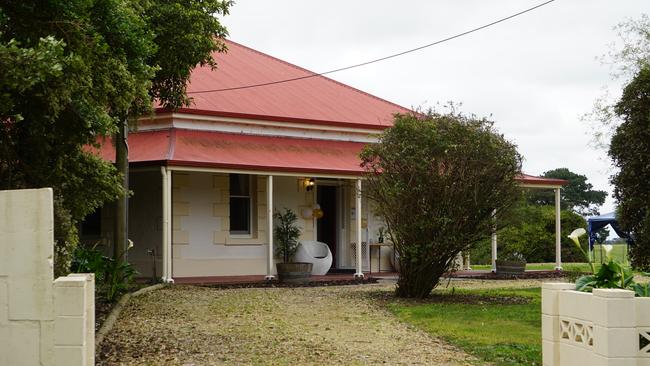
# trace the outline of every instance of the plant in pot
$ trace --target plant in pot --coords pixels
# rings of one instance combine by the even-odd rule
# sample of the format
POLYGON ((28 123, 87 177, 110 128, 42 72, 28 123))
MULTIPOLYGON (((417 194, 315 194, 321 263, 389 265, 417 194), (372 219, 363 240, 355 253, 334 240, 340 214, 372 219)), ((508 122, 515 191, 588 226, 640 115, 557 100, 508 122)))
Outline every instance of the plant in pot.
POLYGON ((303 283, 308 282, 311 274, 313 264, 302 262, 292 262, 300 244, 298 240, 301 232, 300 228, 296 225, 297 217, 292 210, 285 208, 283 212, 278 212, 274 213, 274 217, 277 221, 274 231, 274 237, 276 241, 275 251, 276 257, 282 259, 282 263, 276 263, 276 268, 280 282, 293 283, 303 283))
POLYGON ((525 270, 526 265, 526 261, 524 257, 521 253, 516 252, 512 252, 504 256, 503 259, 496 259, 496 271, 497 275, 511 276, 515 276, 523 274, 525 270))

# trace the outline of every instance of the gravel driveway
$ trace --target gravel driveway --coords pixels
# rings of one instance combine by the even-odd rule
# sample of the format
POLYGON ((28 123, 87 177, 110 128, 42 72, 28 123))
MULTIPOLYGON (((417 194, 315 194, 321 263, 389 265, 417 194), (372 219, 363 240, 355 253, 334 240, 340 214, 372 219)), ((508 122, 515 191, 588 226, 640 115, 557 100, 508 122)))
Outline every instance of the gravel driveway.
POLYGON ((202 287, 178 285, 152 292, 132 300, 121 314, 113 329, 106 337, 97 356, 97 365, 324 365, 334 364, 357 365, 381 364, 428 365, 463 365, 474 364, 476 360, 458 349, 398 321, 367 293, 378 291, 391 291, 391 285, 373 285, 307 288, 236 289, 222 290, 202 287))

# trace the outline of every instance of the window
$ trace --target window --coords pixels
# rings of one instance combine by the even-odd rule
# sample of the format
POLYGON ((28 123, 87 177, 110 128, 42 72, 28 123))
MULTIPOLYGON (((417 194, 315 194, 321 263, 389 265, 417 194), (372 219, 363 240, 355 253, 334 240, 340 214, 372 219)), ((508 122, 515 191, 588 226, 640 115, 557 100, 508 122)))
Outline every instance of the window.
POLYGON ((251 233, 252 202, 251 193, 251 175, 235 174, 230 174, 230 200, 229 204, 230 208, 230 233, 237 235, 250 235, 251 233))
POLYGON ((92 213, 86 216, 81 224, 81 236, 88 237, 99 237, 101 234, 101 208, 98 208, 92 213))

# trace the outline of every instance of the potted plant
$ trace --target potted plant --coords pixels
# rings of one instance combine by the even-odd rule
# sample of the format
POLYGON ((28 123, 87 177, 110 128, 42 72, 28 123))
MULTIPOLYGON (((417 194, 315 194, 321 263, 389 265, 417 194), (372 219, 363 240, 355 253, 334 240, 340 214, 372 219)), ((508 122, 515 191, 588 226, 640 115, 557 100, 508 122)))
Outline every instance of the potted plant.
POLYGON ((526 261, 524 257, 521 253, 514 252, 508 254, 501 259, 496 260, 496 275, 515 276, 523 274, 525 270, 526 265, 526 261))
POLYGON ((282 259, 282 263, 276 263, 276 268, 280 282, 295 283, 303 283, 308 282, 312 269, 313 263, 297 262, 292 262, 294 256, 300 244, 298 240, 301 232, 300 228, 296 225, 297 217, 292 210, 285 208, 283 212, 278 212, 274 213, 274 217, 278 222, 274 229, 274 237, 276 241, 275 253, 277 257, 282 259))

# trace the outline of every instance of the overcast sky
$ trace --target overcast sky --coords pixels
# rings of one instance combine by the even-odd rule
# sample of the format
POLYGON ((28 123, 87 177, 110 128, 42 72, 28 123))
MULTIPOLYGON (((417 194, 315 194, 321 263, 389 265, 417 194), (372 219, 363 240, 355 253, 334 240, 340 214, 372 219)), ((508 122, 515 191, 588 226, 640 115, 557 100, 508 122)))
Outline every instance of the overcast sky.
MULTIPOLYGON (((592 104, 606 86, 615 95, 620 94, 620 85, 610 77, 610 69, 598 60, 618 38, 613 28, 618 23, 650 12, 650 0, 557 0, 552 3, 519 17, 461 38, 411 54, 360 68, 333 74, 329 77, 406 107, 431 106, 449 101, 462 104, 461 111, 491 118, 502 133, 517 145, 524 158, 524 172, 536 175, 555 168, 566 167, 575 172, 586 175, 595 188, 612 192, 608 180, 612 172, 605 151, 590 148, 589 124, 581 120, 580 116, 592 110, 592 104)), ((539 4, 542 0, 440 1, 332 0, 324 1, 282 0, 269 1, 238 0, 224 20, 232 40, 316 72, 321 72, 365 61, 423 45, 479 26, 539 4)), ((615 203, 610 196, 600 213, 612 211, 615 203)))

